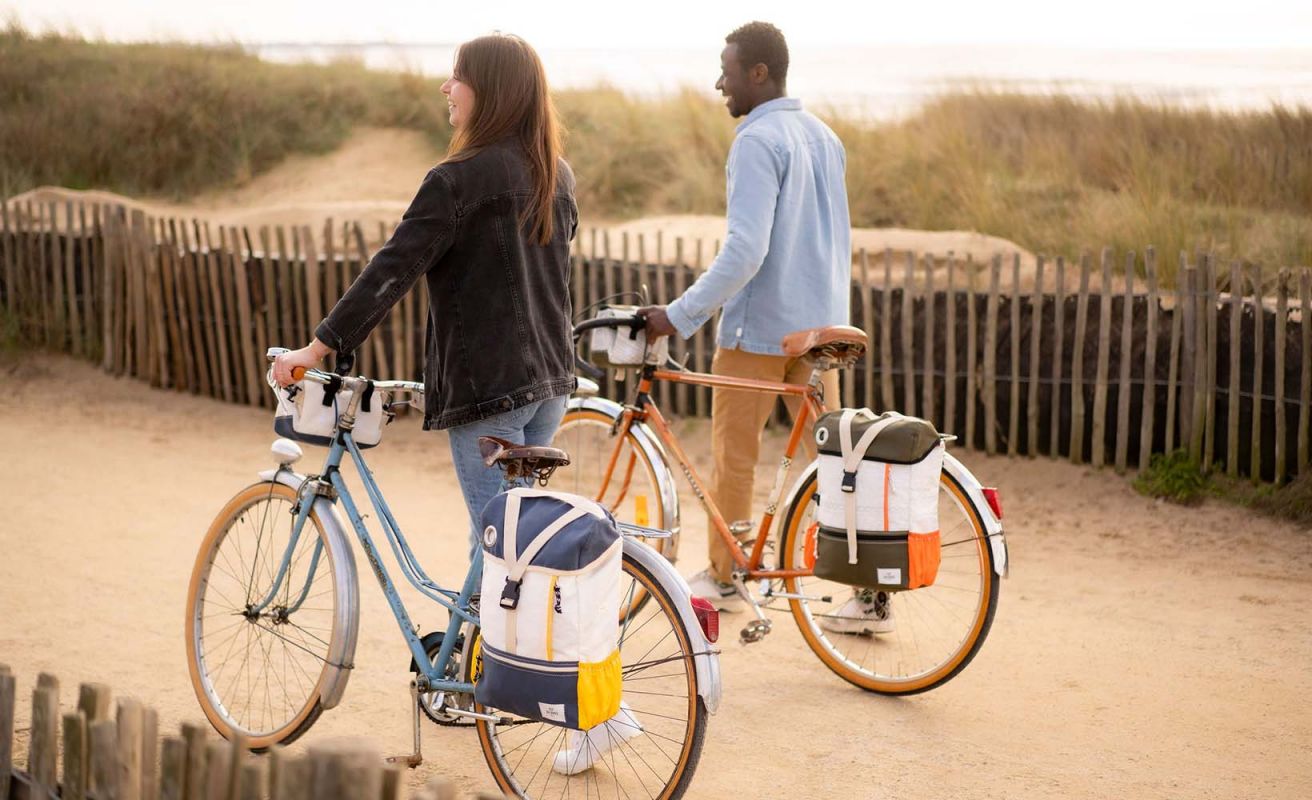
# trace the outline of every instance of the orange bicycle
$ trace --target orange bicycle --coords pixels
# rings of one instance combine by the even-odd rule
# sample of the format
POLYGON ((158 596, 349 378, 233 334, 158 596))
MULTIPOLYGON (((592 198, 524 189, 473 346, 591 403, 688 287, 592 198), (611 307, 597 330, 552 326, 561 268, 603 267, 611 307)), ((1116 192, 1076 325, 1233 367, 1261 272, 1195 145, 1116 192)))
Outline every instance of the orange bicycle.
MULTIPOLYGON (((716 534, 730 546, 736 563, 731 580, 753 614, 739 636, 743 643, 759 642, 772 628, 766 613, 785 601, 806 642, 828 668, 857 687, 880 694, 901 695, 928 691, 955 677, 975 657, 987 635, 996 611, 1001 578, 1007 574, 1007 555, 997 491, 986 488, 950 453, 945 458, 938 497, 943 560, 935 584, 910 591, 879 593, 817 579, 814 574, 817 496, 816 465, 809 464, 785 495, 785 482, 800 444, 823 409, 821 375, 828 369, 850 366, 864 354, 867 336, 855 327, 839 326, 792 333, 782 341, 787 355, 807 357, 814 368, 806 385, 735 378, 688 371, 674 361, 641 366, 633 399, 625 405, 599 396, 598 384, 582 377, 553 443, 573 455, 571 466, 558 470, 552 486, 594 497, 623 522, 672 531, 673 536, 651 542, 668 560, 676 560, 680 528, 679 500, 671 468, 671 456, 707 513, 716 534), (747 534, 751 527, 725 520, 651 395, 656 381, 735 389, 803 398, 802 410, 795 420, 764 511, 755 527, 755 538, 741 545, 734 534, 747 534), (845 611, 857 597, 880 606, 881 631, 874 635, 842 633, 845 611), (777 516, 782 521, 771 537, 777 516)), ((574 328, 576 346, 582 334, 597 327, 641 328, 641 318, 620 316, 587 320, 574 328)), ((580 358, 582 370, 601 374, 580 358)))

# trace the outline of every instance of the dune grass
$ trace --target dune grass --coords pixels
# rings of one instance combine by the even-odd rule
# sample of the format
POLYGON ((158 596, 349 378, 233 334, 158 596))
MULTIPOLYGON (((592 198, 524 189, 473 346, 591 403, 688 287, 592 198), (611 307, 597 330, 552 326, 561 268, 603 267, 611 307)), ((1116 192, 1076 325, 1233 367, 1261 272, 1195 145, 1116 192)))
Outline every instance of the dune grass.
MULTIPOLYGON (((1312 108, 1278 108, 1252 113, 1187 110, 1130 99, 1095 104, 1061 96, 1034 96, 982 91, 947 93, 900 122, 877 124, 826 116, 847 146, 849 194, 853 225, 973 230, 1009 238, 1034 251, 1069 256, 1104 246, 1137 250, 1154 245, 1167 283, 1180 251, 1210 250, 1225 260, 1236 258, 1273 265, 1312 265, 1312 108)), ((53 35, 34 37, 12 26, 0 34, 0 191, 7 195, 44 183, 176 198, 239 183, 293 153, 330 151, 357 125, 391 125, 423 130, 441 148, 449 136, 438 78, 368 70, 356 62, 287 65, 265 62, 239 48, 159 44, 118 45, 53 35)), ((579 203, 590 218, 624 218, 653 213, 720 213, 724 206, 724 164, 735 126, 718 100, 689 89, 661 99, 638 99, 611 87, 556 93, 568 132, 567 153, 579 177, 579 203)))

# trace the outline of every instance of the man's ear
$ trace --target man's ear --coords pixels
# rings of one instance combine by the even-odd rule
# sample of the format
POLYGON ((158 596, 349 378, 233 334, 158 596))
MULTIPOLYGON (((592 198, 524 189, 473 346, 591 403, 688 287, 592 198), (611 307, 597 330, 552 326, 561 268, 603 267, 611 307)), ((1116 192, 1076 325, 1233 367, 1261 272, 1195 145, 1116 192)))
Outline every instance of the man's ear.
POLYGON ((762 85, 770 79, 768 66, 763 63, 758 63, 751 68, 748 72, 749 77, 752 83, 756 85, 762 85))

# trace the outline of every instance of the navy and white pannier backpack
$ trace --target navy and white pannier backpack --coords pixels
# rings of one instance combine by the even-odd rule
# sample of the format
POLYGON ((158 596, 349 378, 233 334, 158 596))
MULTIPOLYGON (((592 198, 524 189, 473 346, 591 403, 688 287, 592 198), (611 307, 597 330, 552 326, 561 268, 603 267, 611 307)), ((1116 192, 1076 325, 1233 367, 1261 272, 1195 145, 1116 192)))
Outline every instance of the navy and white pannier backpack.
POLYGON ((517 487, 492 499, 482 512, 484 561, 480 604, 482 669, 475 686, 475 698, 484 705, 575 730, 587 730, 609 720, 620 711, 622 689, 619 639, 622 539, 612 516, 598 504, 577 495, 517 487))

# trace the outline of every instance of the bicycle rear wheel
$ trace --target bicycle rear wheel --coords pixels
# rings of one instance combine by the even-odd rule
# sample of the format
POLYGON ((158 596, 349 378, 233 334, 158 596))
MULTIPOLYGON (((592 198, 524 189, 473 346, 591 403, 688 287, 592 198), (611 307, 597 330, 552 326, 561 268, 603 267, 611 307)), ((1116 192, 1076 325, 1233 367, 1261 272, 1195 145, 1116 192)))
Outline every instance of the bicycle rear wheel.
MULTIPOLYGON (((623 562, 624 576, 620 586, 627 605, 639 591, 651 599, 621 625, 619 644, 623 671, 623 706, 619 715, 585 734, 523 718, 511 718, 509 724, 476 723, 481 745, 492 774, 503 792, 520 798, 585 797, 680 798, 686 790, 701 754, 708 713, 699 695, 692 640, 668 592, 638 562, 626 555, 623 562)), ((476 681, 478 672, 477 643, 467 673, 476 681)))
MULTIPOLYGON (((893 695, 914 694, 932 689, 955 677, 975 656, 987 635, 997 607, 999 583, 980 511, 948 472, 941 473, 939 503, 942 558, 935 584, 913 590, 887 593, 883 607, 889 615, 878 633, 835 631, 863 627, 865 620, 851 613, 859 589, 810 576, 784 580, 792 614, 806 642, 826 666, 845 680, 871 692, 893 695)), ((814 555, 816 477, 813 472, 787 511, 780 537, 783 569, 812 568, 814 555)))
POLYGON ((340 635, 334 556, 316 512, 311 511, 291 556, 287 573, 270 605, 258 613, 254 610, 270 592, 290 540, 297 497, 293 488, 267 481, 248 487, 232 498, 215 519, 202 542, 191 577, 187 601, 186 638, 189 672, 198 700, 209 721, 226 739, 241 733, 255 750, 290 742, 306 732, 322 712, 321 695, 329 671, 328 654, 340 635))

